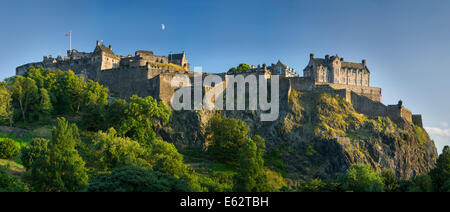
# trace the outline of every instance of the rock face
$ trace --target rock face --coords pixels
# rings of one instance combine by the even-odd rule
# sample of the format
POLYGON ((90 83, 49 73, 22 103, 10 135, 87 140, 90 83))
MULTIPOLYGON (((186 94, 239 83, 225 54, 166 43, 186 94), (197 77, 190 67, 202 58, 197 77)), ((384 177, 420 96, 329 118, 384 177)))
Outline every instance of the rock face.
POLYGON ((285 173, 286 177, 293 179, 308 179, 320 177, 324 179, 333 178, 338 174, 346 171, 349 166, 361 163, 370 165, 378 171, 385 169, 393 169, 399 178, 407 179, 418 174, 426 173, 432 168, 438 155, 434 143, 422 127, 403 120, 398 120, 394 123, 388 117, 370 117, 357 113, 351 104, 340 97, 323 93, 303 93, 293 90, 287 98, 288 104, 281 105, 279 119, 273 122, 260 122, 259 117, 259 111, 220 111, 174 112, 171 121, 172 128, 161 133, 164 139, 178 144, 202 146, 205 139, 204 132, 209 119, 215 115, 221 115, 231 118, 241 119, 249 125, 252 133, 260 135, 266 139, 267 150, 265 164, 273 169, 285 173))

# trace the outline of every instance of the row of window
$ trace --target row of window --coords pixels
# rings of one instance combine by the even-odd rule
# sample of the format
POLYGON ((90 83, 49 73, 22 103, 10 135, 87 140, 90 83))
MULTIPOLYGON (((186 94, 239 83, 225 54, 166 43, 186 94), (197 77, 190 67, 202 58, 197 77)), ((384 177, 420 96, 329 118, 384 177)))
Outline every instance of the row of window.
MULTIPOLYGON (((367 79, 363 81, 364 77, 365 79, 365 75, 364 71, 360 70, 352 69, 346 69, 343 77, 338 76, 340 75, 341 71, 336 72, 337 78, 338 79, 336 83, 348 83, 357 84, 358 80, 358 75, 360 76, 359 79, 359 85, 368 85, 367 79), (352 82, 349 81, 347 76, 349 75, 349 71, 351 75, 356 75, 352 82), (339 82, 339 79, 341 79, 341 82, 339 82)), ((332 82, 332 75, 328 72, 328 68, 326 67, 320 67, 319 76, 318 75, 319 82, 332 82)))

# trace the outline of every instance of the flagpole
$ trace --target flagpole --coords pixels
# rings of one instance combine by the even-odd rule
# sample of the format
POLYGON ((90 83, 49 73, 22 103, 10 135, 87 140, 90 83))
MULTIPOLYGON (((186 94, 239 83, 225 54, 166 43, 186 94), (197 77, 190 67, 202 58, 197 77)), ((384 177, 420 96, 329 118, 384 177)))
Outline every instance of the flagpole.
POLYGON ((71 30, 69 35, 70 37, 70 49, 69 49, 71 52, 72 48, 72 32, 71 30))

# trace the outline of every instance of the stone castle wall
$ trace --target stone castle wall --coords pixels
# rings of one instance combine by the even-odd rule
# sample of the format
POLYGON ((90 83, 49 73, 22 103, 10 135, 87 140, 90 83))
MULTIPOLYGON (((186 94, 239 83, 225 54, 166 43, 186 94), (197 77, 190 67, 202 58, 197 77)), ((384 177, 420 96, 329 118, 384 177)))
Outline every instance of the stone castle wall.
POLYGON ((96 80, 100 71, 101 61, 93 61, 90 59, 85 58, 77 60, 61 60, 57 62, 48 61, 44 62, 32 63, 20 66, 16 68, 16 75, 22 75, 26 73, 29 68, 41 66, 46 69, 55 70, 57 69, 65 71, 70 70, 74 71, 75 74, 79 76, 83 76, 88 79, 96 80))
MULTIPOLYGON (((113 93, 123 98, 127 98, 135 94, 142 97, 151 96, 169 105, 173 94, 177 88, 172 86, 171 82, 176 74, 188 74, 192 83, 193 73, 189 71, 189 65, 184 53, 166 56, 156 56, 150 51, 137 51, 134 56, 123 57, 115 55, 111 47, 106 47, 98 42, 96 48, 92 53, 78 52, 74 50, 68 51, 68 56, 53 58, 49 56, 44 58, 42 62, 27 64, 16 68, 16 75, 23 75, 31 66, 40 66, 44 68, 53 70, 58 69, 65 71, 72 70, 78 75, 101 83, 113 93), (172 65, 180 63, 180 67, 172 65)), ((324 92, 340 96, 353 105, 356 111, 371 117, 382 116, 390 117, 394 121, 404 120, 422 126, 422 115, 412 115, 411 111, 399 104, 386 106, 382 102, 382 88, 369 87, 370 74, 364 60, 361 64, 344 62, 342 58, 335 57, 322 59, 318 59, 311 56, 310 62, 304 72, 305 77, 298 77, 294 70, 279 61, 269 67, 265 65, 251 68, 248 72, 237 74, 245 76, 256 75, 258 80, 260 75, 264 75, 269 81, 273 75, 280 75, 280 94, 281 102, 285 101, 291 90, 295 90, 307 92, 324 92), (356 81, 366 82, 358 85, 347 84, 354 80, 348 73, 362 73, 366 79, 356 81), (345 71, 327 80, 319 80, 328 78, 317 75, 321 71, 325 72, 338 70, 345 71), (340 78, 345 75, 348 79, 341 82, 340 78), (324 67, 331 68, 324 71, 324 67), (337 63, 339 67, 332 65, 337 63), (348 72, 346 68, 351 68, 348 72)), ((218 74, 225 82, 226 73, 218 74)), ((201 92, 205 94, 205 87, 201 92)), ((245 92, 248 93, 248 85, 245 92)), ((203 77, 209 75, 204 73, 203 77)))
POLYGON ((422 115, 418 114, 413 114, 412 117, 413 123, 418 126, 422 128, 423 128, 422 115))
MULTIPOLYGON (((413 116, 410 110, 402 106, 396 105, 389 105, 387 106, 382 103, 382 93, 381 88, 369 87, 365 87, 350 85, 315 82, 312 78, 306 77, 296 77, 292 78, 287 78, 290 84, 290 89, 309 92, 325 92, 334 95, 338 95, 347 100, 347 102, 351 103, 357 112, 364 114, 370 117, 376 117, 380 116, 385 117, 389 117, 394 121, 398 122, 402 120, 412 123, 413 121, 413 116)), ((414 119, 417 123, 421 123, 421 116, 416 114, 414 119)))

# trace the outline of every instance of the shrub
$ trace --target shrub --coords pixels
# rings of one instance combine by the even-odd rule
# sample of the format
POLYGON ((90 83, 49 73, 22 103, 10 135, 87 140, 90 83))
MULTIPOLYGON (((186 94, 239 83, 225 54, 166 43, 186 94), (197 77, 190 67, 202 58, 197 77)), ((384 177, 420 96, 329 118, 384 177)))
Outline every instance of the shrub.
POLYGON ((154 170, 169 174, 177 178, 179 178, 188 175, 188 170, 187 166, 183 162, 183 155, 179 153, 173 144, 157 139, 153 141, 151 151, 150 150, 151 161, 154 170))
POLYGON ((385 187, 386 192, 394 192, 399 190, 400 189, 400 185, 399 180, 392 169, 384 169, 381 174, 382 176, 385 187))
POLYGON ((428 175, 417 175, 419 176, 415 176, 410 182, 410 184, 407 191, 410 192, 432 192, 433 190, 432 180, 430 176, 428 175))
POLYGON ((189 186, 185 183, 167 174, 151 170, 152 169, 145 169, 134 167, 125 167, 113 171, 112 173, 100 175, 94 178, 89 185, 87 189, 88 192, 186 192, 190 191, 189 186))
POLYGON ((323 181, 320 179, 313 179, 313 180, 306 182, 302 182, 298 190, 301 192, 326 192, 326 190, 327 184, 323 181))
POLYGON ((5 138, 0 140, 0 159, 11 159, 18 155, 20 150, 19 144, 18 146, 13 139, 5 138))
POLYGON ((133 166, 145 168, 150 168, 151 166, 146 160, 148 153, 145 149, 140 146, 137 142, 127 138, 118 137, 116 132, 113 127, 105 133, 100 131, 95 136, 90 147, 93 162, 99 171, 109 171, 116 168, 127 166, 133 166))
POLYGON ((10 176, 9 175, 6 167, 0 166, 0 192, 24 192, 28 191, 27 187, 24 183, 20 182, 17 178, 10 176))
POLYGON ((369 166, 365 165, 357 164, 359 165, 354 165, 350 167, 347 171, 345 175, 341 176, 340 180, 342 184, 343 189, 347 191, 362 192, 380 192, 384 191, 384 187, 383 180, 380 174, 372 170, 369 166))
POLYGON ((48 142, 50 142, 46 139, 40 138, 34 138, 32 142, 29 146, 22 148, 21 153, 21 159, 22 163, 27 170, 31 168, 33 164, 33 162, 37 160, 43 153, 44 155, 47 150, 48 142))

